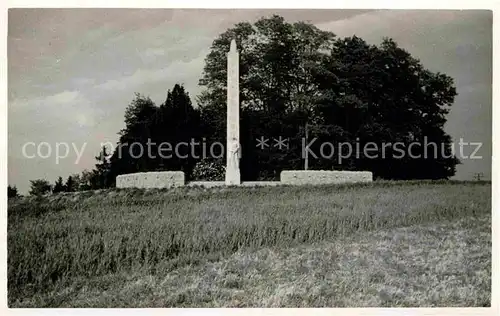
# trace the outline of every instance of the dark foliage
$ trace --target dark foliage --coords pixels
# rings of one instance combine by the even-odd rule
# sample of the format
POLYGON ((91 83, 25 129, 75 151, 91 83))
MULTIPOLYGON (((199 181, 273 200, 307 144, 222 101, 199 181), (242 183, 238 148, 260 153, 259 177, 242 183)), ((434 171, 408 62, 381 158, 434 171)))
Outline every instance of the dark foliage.
POLYGON ((309 157, 309 169, 370 170, 376 178, 395 179, 443 179, 454 175, 458 159, 452 155, 450 137, 443 129, 447 114, 456 94, 452 78, 440 73, 433 73, 423 67, 420 62, 390 39, 386 39, 378 46, 368 44, 356 36, 338 40, 333 33, 323 31, 310 24, 300 22, 287 24, 281 16, 260 19, 255 24, 239 23, 219 36, 213 43, 205 62, 204 74, 199 84, 205 88, 198 99, 207 134, 220 140, 225 140, 225 115, 226 53, 233 38, 237 41, 240 57, 241 140, 244 153, 241 164, 243 178, 247 180, 262 179, 277 179, 282 169, 304 169, 302 148, 312 140, 311 150, 319 158, 309 157), (326 142, 334 144, 349 143, 353 151, 348 158, 339 159, 337 152, 330 158, 328 152, 321 158, 319 146, 326 142), (289 146, 286 151, 273 146, 273 138, 289 138, 289 146), (255 140, 262 136, 270 138, 269 147, 264 150, 255 147, 255 140), (406 150, 403 158, 392 146, 382 152, 382 143, 398 144, 406 150), (376 142, 378 149, 365 155, 363 149, 370 142, 376 142), (412 158, 407 154, 410 143, 422 144, 411 148, 412 158), (438 150, 431 147, 425 148, 424 143, 436 143, 438 150), (309 140, 303 143, 307 125, 309 140))
POLYGON ((63 182, 62 177, 58 177, 58 178, 54 185, 53 189, 53 193, 65 192, 65 188, 63 182))
POLYGON ((18 191, 16 186, 12 186, 8 185, 7 192, 8 190, 8 198, 15 198, 19 196, 18 191))
POLYGON ((31 195, 40 196, 51 192, 52 188, 52 187, 48 181, 43 179, 39 179, 35 180, 30 180, 31 184, 31 186, 29 194, 31 195))

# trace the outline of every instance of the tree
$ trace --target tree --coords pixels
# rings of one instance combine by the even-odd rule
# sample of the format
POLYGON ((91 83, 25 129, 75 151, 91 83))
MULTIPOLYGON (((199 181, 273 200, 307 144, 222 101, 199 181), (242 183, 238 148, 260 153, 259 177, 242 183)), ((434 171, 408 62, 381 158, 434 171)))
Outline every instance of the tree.
POLYGON ((73 175, 69 176, 66 182, 66 185, 65 185, 67 192, 73 192, 81 190, 82 183, 80 174, 71 174, 73 175), (71 181, 69 181, 69 178, 71 178, 71 181))
MULTIPOLYGON (((161 170, 180 170, 184 171, 188 180, 198 159, 200 148, 199 144, 195 153, 191 152, 191 146, 176 146, 182 143, 198 142, 201 136, 199 111, 193 108, 189 95, 182 85, 176 84, 173 89, 167 91, 167 98, 158 108, 150 98, 137 94, 134 100, 128 106, 125 115, 125 128, 121 131, 118 145, 108 163, 100 165, 107 170, 107 181, 106 186, 113 186, 117 175, 128 173, 161 170)), ((101 167, 96 167, 99 174, 101 167)))
POLYGON ((76 191, 77 187, 75 186, 75 182, 72 176, 68 176, 68 177, 64 186, 65 190, 65 192, 72 192, 76 191))
POLYGON ((79 191, 84 191, 93 189, 94 182, 95 176, 94 177, 94 172, 87 170, 83 170, 80 176, 80 180, 79 191))
POLYGON ((156 147, 155 155, 156 167, 165 170, 179 170, 184 171, 187 177, 189 178, 195 165, 199 158, 201 149, 201 145, 177 146, 180 143, 189 144, 193 141, 198 144, 201 141, 200 120, 199 110, 193 108, 189 95, 182 85, 176 84, 171 91, 167 91, 167 97, 164 103, 160 105, 159 109, 155 117, 153 127, 153 137, 157 144, 166 143, 171 144, 173 150, 171 157, 165 154, 163 158, 158 154, 158 147, 156 147))
POLYGON ((276 137, 281 136, 298 138, 299 128, 309 120, 315 120, 310 108, 317 95, 317 84, 314 80, 314 75, 321 70, 321 63, 325 56, 322 52, 333 47, 335 35, 330 32, 325 32, 310 24, 300 22, 287 24, 282 17, 275 15, 269 18, 262 18, 253 25, 249 23, 239 23, 219 36, 212 44, 211 51, 205 60, 205 65, 200 85, 205 88, 198 100, 205 125, 206 134, 213 134, 218 141, 225 141, 225 123, 226 56, 231 40, 236 39, 240 56, 240 67, 241 139, 242 147, 245 152, 241 161, 242 177, 250 180, 260 178, 277 178, 282 168, 300 168, 300 150, 294 147, 284 151, 271 147, 265 151, 255 149, 255 138, 263 136, 276 137))
POLYGON ((98 156, 94 157, 97 161, 95 168, 93 172, 93 177, 91 181, 92 185, 91 185, 93 189, 97 189, 108 188, 111 186, 112 180, 110 177, 110 167, 109 157, 106 146, 103 146, 98 156))
POLYGON ((51 192, 52 188, 52 187, 48 181, 44 179, 38 179, 36 180, 30 180, 31 185, 29 193, 31 195, 35 195, 37 196, 44 195, 51 192))
POLYGON ((346 163, 359 169, 372 170, 377 177, 396 179, 433 179, 448 178, 455 174, 455 166, 460 162, 451 153, 451 138, 443 130, 447 114, 456 94, 452 78, 440 73, 435 74, 426 69, 406 51, 398 47, 393 40, 385 38, 380 46, 369 45, 361 39, 355 36, 336 41, 327 65, 330 65, 329 71, 340 80, 337 85, 330 85, 325 81, 319 89, 324 90, 323 95, 332 95, 336 97, 323 99, 319 107, 324 124, 329 124, 337 127, 336 137, 354 143, 356 139, 360 139, 361 148, 369 142, 384 143, 403 143, 407 149, 413 142, 423 146, 412 147, 412 157, 406 155, 401 158, 393 158, 390 148, 386 158, 370 159, 364 158, 358 159, 350 158, 346 163), (424 144, 426 140, 443 146, 445 154, 439 150, 430 157, 424 158, 424 144), (421 154, 422 158, 413 158, 421 154))
POLYGON ((148 140, 152 137, 151 131, 154 119, 158 109, 151 99, 140 94, 136 93, 134 100, 128 105, 125 114, 125 128, 119 132, 120 137, 116 148, 109 160, 110 164, 110 170, 109 177, 114 180, 117 175, 150 170, 154 169, 153 161, 146 159, 148 155, 144 155, 148 140))
POLYGON ((16 186, 12 186, 8 185, 7 192, 8 190, 8 198, 15 198, 19 196, 18 193, 17 187, 16 186))
POLYGON ((54 185, 53 189, 53 193, 57 193, 66 191, 64 186, 62 177, 59 176, 54 185))
POLYGON ((327 169, 370 170, 377 177, 392 179, 448 178, 454 174, 458 159, 451 154, 451 138, 443 130, 447 114, 456 94, 452 78, 440 73, 434 73, 424 68, 420 62, 390 39, 384 39, 380 45, 370 45, 357 36, 337 39, 333 33, 323 31, 310 24, 302 22, 288 23, 276 15, 269 18, 263 18, 254 23, 238 23, 214 40, 199 83, 204 89, 198 99, 205 135, 220 141, 225 141, 226 111, 226 56, 232 39, 236 40, 240 54, 240 65, 241 141, 244 154, 241 161, 242 177, 246 180, 278 178, 281 170, 303 168, 301 141, 305 134, 305 126, 313 127, 310 137, 318 139, 313 149, 317 153, 319 145, 326 141, 335 143, 348 142, 355 151, 349 157, 342 160, 337 156, 310 160, 310 169, 327 169), (431 158, 393 158, 390 147, 385 158, 380 151, 376 159, 364 156, 362 148, 370 142, 378 143, 379 152, 383 144, 400 142, 407 146, 416 141, 422 143, 426 138, 444 146, 446 154, 439 152, 431 158), (255 147, 255 139, 262 136, 272 138, 288 138, 290 145, 286 150, 270 146, 265 151, 255 147))

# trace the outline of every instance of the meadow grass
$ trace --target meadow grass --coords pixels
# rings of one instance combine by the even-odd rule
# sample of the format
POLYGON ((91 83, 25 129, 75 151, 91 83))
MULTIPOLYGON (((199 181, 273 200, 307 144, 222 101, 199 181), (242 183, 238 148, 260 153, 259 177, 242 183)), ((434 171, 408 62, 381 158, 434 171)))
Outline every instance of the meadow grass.
POLYGON ((252 188, 182 188, 167 190, 110 190, 57 195, 39 198, 27 198, 9 201, 8 212, 8 296, 10 305, 23 306, 21 302, 27 298, 40 296, 70 286, 77 280, 89 280, 103 276, 140 274, 153 276, 166 275, 185 267, 223 261, 237 253, 249 253, 270 248, 284 249, 334 241, 363 232, 457 220, 482 220, 491 225, 491 184, 484 182, 428 182, 383 182, 368 184, 333 186, 274 187, 252 188))
POLYGON ((470 307, 487 307, 491 305, 491 228, 488 216, 484 215, 478 218, 464 218, 457 220, 364 232, 327 241, 290 247, 267 247, 256 250, 241 250, 222 260, 194 265, 181 266, 164 274, 137 270, 132 273, 116 273, 90 278, 75 278, 70 285, 21 299, 15 302, 13 306, 26 307, 242 307, 470 307))

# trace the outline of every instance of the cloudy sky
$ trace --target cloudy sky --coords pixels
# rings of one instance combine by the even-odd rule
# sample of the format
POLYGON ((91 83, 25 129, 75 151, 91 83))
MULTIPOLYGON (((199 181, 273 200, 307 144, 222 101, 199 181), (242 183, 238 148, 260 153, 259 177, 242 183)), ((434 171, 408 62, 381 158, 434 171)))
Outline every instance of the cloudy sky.
MULTIPOLYGON (((44 178, 53 182, 59 175, 65 178, 69 175, 92 167, 101 142, 117 142, 117 132, 124 127, 123 119, 124 111, 136 92, 148 95, 158 104, 164 101, 167 91, 176 83, 183 83, 193 99, 201 91, 197 84, 201 74, 205 57, 213 40, 223 31, 241 21, 251 21, 276 13, 291 21, 308 21, 341 37, 356 35, 375 45, 385 37, 390 37, 422 62, 427 69, 445 73, 454 78, 458 95, 448 118, 446 130, 458 144, 461 137, 466 142, 482 142, 483 146, 477 154, 483 159, 463 159, 463 164, 458 166, 456 179, 471 179, 476 172, 483 172, 488 179, 491 172, 492 59, 492 16, 490 11, 413 11, 390 10, 386 11, 350 10, 218 10, 120 9, 10 9, 8 25, 8 183, 16 186, 24 193, 28 192, 30 179, 44 178), (37 155, 35 145, 45 142, 40 153, 45 157, 49 144, 53 153, 47 158, 27 158, 22 151, 23 145, 29 142, 36 144, 26 146, 28 156, 37 155), (56 161, 55 153, 57 143, 66 143, 70 145, 68 156, 56 161)), ((473 150, 473 146, 467 146, 463 152, 468 156, 473 150)), ((61 155, 65 154, 65 146, 59 145, 61 155)))

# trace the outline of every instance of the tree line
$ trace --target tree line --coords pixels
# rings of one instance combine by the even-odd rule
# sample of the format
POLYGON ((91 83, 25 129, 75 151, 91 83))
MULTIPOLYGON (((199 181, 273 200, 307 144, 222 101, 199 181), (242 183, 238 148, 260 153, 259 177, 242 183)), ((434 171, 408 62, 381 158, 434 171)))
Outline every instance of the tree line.
MULTIPOLYGON (((225 158, 196 158, 185 148, 188 158, 152 158, 139 152, 139 147, 122 149, 134 142, 142 144, 168 142, 172 144, 193 140, 226 144, 226 89, 227 67, 226 56, 232 39, 236 40, 240 56, 240 140, 243 153, 240 165, 243 180, 276 180, 283 169, 303 169, 302 142, 308 125, 308 137, 317 139, 310 149, 318 151, 317 145, 325 141, 359 143, 361 147, 370 142, 408 144, 426 140, 440 145, 444 148, 431 157, 414 158, 410 157, 395 158, 390 155, 375 159, 353 155, 340 161, 337 157, 309 159, 309 169, 338 170, 371 170, 376 178, 389 179, 446 179, 454 175, 459 160, 451 153, 452 138, 443 130, 447 115, 457 94, 452 77, 428 70, 415 58, 390 38, 386 38, 378 45, 372 45, 357 36, 339 38, 332 32, 324 31, 307 22, 289 23, 279 16, 264 17, 254 23, 242 22, 220 34, 213 42, 207 56, 199 84, 203 91, 196 99, 197 107, 193 106, 191 98, 182 85, 178 84, 168 91, 164 102, 158 106, 149 98, 138 93, 125 110, 125 128, 121 130, 117 148, 108 155, 105 148, 98 157, 95 169, 87 172, 83 187, 94 189, 114 186, 117 175, 136 172, 164 170, 183 170, 188 179, 214 180, 223 177, 225 158), (288 148, 267 147, 265 151, 256 147, 257 137, 279 137, 288 138, 288 148)), ((159 150, 153 145, 154 153, 159 150)))

